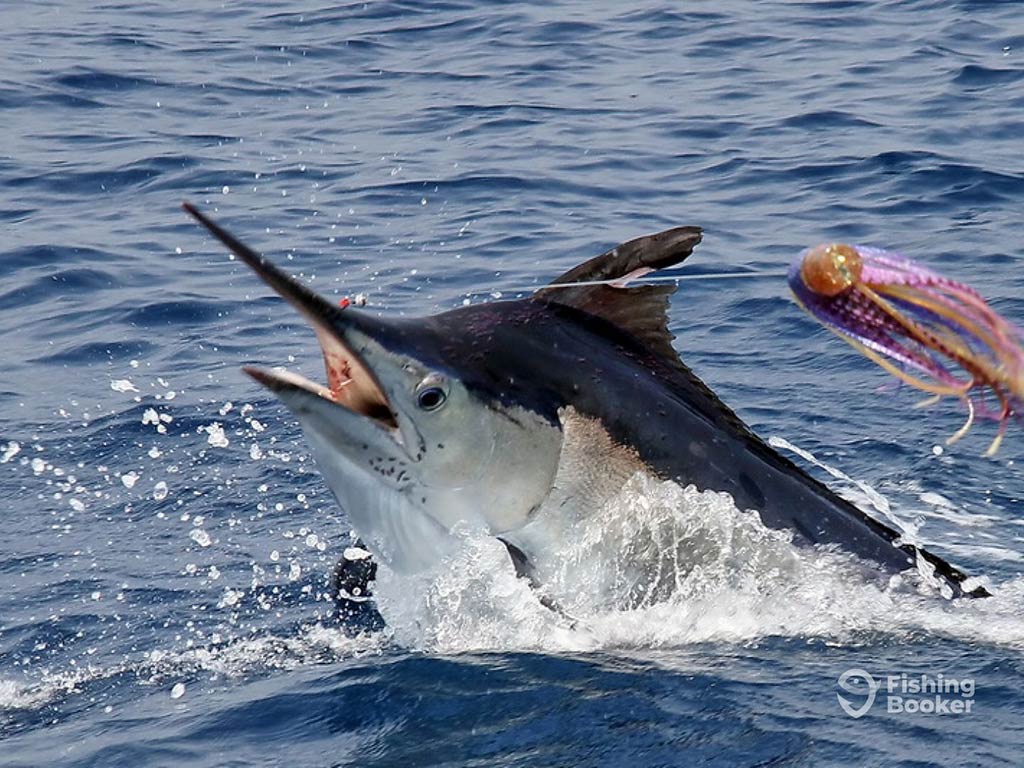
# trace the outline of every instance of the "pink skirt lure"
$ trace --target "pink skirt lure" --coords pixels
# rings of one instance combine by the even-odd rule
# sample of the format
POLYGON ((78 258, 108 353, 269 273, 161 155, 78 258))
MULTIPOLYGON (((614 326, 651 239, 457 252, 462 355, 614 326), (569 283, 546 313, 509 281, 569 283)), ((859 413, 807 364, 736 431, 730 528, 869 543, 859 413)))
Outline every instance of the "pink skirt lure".
POLYGON ((971 428, 976 414, 997 420, 1000 428, 985 455, 994 455, 999 449, 1010 417, 1024 415, 1024 332, 997 314, 973 288, 945 277, 905 257, 875 248, 834 243, 820 245, 803 252, 789 270, 788 283, 799 304, 826 327, 849 342, 853 347, 904 382, 933 395, 925 405, 945 396, 957 397, 967 405, 968 417, 964 426, 947 441, 952 444, 971 428))

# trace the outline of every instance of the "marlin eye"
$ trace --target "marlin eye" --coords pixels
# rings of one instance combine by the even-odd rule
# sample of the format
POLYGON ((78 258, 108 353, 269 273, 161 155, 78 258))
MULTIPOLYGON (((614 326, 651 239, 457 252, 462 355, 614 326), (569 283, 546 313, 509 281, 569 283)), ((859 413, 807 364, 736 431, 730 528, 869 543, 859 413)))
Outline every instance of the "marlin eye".
POLYGON ((420 390, 417 394, 417 402, 420 408, 427 411, 432 411, 441 407, 444 403, 447 396, 443 388, 436 386, 429 386, 420 390))

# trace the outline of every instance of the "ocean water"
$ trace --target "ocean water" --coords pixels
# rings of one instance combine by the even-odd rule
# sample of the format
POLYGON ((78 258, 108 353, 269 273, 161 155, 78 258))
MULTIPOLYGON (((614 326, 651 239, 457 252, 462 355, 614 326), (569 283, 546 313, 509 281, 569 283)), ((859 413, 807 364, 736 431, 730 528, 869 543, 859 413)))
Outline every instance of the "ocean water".
POLYGON ((315 341, 301 320, 179 210, 188 198, 329 297, 366 295, 372 310, 412 316, 519 294, 620 241, 674 225, 701 224, 707 233, 686 271, 781 270, 804 247, 833 238, 895 249, 975 286, 1007 317, 1024 324, 1021 223, 1024 206, 1024 16, 1014 2, 508 3, 37 2, 0 4, 0 276, 0 747, 4 766, 363 766, 1018 765, 1024 742, 1023 438, 1015 423, 997 457, 982 458, 995 427, 981 423, 956 446, 943 446, 964 416, 956 403, 927 409, 795 308, 781 277, 683 282, 671 305, 671 326, 684 360, 761 434, 816 473, 990 585, 993 599, 955 602, 866 582, 837 553, 797 550, 716 495, 636 479, 565 552, 567 584, 576 589, 575 624, 541 607, 492 541, 466 530, 457 554, 416 579, 381 572, 374 612, 339 616, 327 595, 330 570, 352 538, 348 522, 322 483, 293 417, 238 369, 246 363, 287 364, 320 379, 315 341), (623 610, 607 603, 607 579, 571 571, 595 540, 616 535, 635 554, 667 531, 700 543, 700 567, 681 574, 675 593, 623 610), (969 713, 889 712, 887 681, 956 680, 969 713), (840 704, 867 704, 866 686, 838 680, 858 668, 882 682, 873 707, 854 718, 840 704))

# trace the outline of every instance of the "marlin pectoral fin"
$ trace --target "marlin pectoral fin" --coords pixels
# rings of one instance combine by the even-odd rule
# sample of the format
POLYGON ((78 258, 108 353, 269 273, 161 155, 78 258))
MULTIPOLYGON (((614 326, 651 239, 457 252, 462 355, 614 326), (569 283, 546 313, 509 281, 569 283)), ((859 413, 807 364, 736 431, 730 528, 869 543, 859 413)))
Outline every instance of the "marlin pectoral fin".
POLYGON ((517 577, 527 579, 531 587, 536 588, 540 585, 536 578, 535 571, 526 554, 518 547, 503 538, 498 537, 498 539, 506 548, 515 570, 517 577))
POLYGON ((514 567, 517 578, 525 578, 542 606, 568 620, 575 626, 577 619, 565 612, 557 602, 549 596, 540 592, 542 585, 537 576, 533 565, 529 560, 528 556, 519 548, 502 537, 498 537, 499 541, 504 544, 514 567))

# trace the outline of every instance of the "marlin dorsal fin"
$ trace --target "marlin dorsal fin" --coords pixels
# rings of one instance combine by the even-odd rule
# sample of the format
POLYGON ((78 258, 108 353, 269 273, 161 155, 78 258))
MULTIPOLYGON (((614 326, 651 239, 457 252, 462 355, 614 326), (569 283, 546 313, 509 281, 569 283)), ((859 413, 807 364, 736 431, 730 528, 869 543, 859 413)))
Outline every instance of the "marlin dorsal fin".
POLYGON ((690 255, 693 249, 702 240, 702 228, 695 226, 674 228, 628 241, 571 269, 553 281, 551 285, 602 280, 621 280, 623 284, 642 275, 680 263, 690 255))
POLYGON ((569 306, 604 319, 629 333, 667 361, 677 363, 679 358, 672 345, 673 337, 667 326, 668 299, 675 290, 674 284, 625 287, 628 282, 654 271, 680 263, 689 256, 703 236, 700 227, 689 226, 671 229, 629 241, 568 271, 535 294, 536 298, 569 306), (613 284, 591 284, 595 281, 609 281, 613 284), (565 285, 580 282, 578 286, 565 285))

